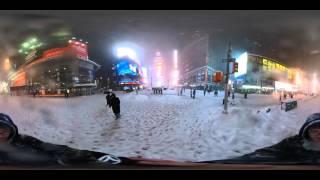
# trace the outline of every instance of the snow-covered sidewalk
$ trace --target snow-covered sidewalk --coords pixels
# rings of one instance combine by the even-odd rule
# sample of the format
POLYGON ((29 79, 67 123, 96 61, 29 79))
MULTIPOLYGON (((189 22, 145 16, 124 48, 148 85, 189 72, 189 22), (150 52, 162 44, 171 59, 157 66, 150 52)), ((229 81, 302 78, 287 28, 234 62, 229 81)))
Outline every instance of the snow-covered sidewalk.
POLYGON ((221 159, 237 156, 247 153, 259 148, 273 144, 286 137, 295 134, 308 115, 319 111, 320 98, 299 97, 298 108, 288 112, 281 111, 278 98, 268 95, 249 95, 247 100, 241 95, 237 94, 235 99, 229 107, 229 115, 222 114, 223 107, 222 103, 223 93, 220 92, 218 97, 214 97, 213 93, 204 95, 202 91, 197 91, 195 100, 190 98, 190 91, 186 90, 183 96, 178 96, 175 90, 164 91, 164 95, 152 95, 150 91, 141 92, 137 95, 133 93, 125 94, 119 93, 121 104, 121 116, 120 120, 115 120, 111 109, 106 107, 105 95, 98 95, 78 97, 66 99, 62 98, 43 98, 0 96, 0 111, 9 114, 17 124, 21 133, 31 135, 48 142, 67 145, 76 148, 105 152, 120 156, 134 157, 138 156, 148 158, 188 161, 197 161, 221 159), (270 113, 265 111, 270 108, 270 113))

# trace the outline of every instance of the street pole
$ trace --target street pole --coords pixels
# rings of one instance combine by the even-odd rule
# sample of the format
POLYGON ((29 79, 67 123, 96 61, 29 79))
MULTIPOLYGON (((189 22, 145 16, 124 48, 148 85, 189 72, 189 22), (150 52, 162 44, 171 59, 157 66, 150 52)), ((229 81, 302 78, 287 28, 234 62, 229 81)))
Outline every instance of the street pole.
POLYGON ((227 55, 226 66, 226 71, 225 86, 224 102, 224 109, 223 113, 226 114, 228 114, 228 89, 229 73, 229 63, 232 62, 231 51, 231 43, 229 42, 227 55))

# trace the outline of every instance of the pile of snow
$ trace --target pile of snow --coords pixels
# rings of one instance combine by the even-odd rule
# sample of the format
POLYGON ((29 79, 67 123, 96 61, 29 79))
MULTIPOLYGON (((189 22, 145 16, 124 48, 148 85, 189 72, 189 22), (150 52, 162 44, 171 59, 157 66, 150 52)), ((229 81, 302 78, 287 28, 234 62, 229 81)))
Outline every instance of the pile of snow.
POLYGON ((188 161, 200 161, 229 158, 251 152, 258 148, 269 146, 289 136, 296 134, 308 115, 319 111, 320 97, 295 97, 298 101, 298 108, 288 112, 281 111, 278 97, 269 95, 259 95, 249 94, 248 99, 244 99, 243 95, 237 94, 234 100, 230 99, 229 114, 222 114, 223 108, 222 104, 223 92, 219 92, 218 97, 207 93, 205 97, 202 91, 197 91, 195 100, 190 98, 190 91, 186 90, 182 96, 178 96, 176 90, 166 90, 163 95, 153 95, 150 89, 137 94, 133 92, 127 94, 116 92, 121 102, 121 116, 120 120, 115 120, 111 109, 106 107, 105 95, 99 95, 76 97, 67 99, 61 98, 41 98, 6 96, 0 96, 0 112, 9 114, 18 126, 21 133, 27 134, 48 142, 67 145, 71 147, 110 153, 118 156, 135 157, 188 161), (270 112, 266 111, 270 108, 270 112))

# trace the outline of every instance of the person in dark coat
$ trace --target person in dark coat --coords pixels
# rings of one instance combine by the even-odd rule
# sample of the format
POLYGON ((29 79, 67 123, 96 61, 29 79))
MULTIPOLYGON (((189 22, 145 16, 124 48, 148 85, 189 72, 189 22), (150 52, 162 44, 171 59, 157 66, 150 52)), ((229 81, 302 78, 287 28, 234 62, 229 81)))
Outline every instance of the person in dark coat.
POLYGON ((37 92, 37 90, 33 90, 33 96, 35 99, 37 92))
POLYGON ((196 89, 194 89, 193 92, 193 99, 195 99, 196 89))
POLYGON ((111 97, 110 92, 105 92, 107 93, 106 98, 107 106, 111 107, 110 102, 111 104, 111 97))
POLYGON ((120 99, 114 94, 112 94, 112 108, 114 115, 115 113, 116 119, 120 118, 120 99))
POLYGON ((244 98, 247 99, 248 94, 247 90, 244 94, 244 98))
POLYGON ((106 164, 110 165, 115 164, 119 164, 125 161, 128 158, 120 158, 104 153, 85 150, 74 149, 64 145, 58 145, 44 142, 38 139, 31 136, 23 135, 19 134, 17 127, 9 116, 0 112, 0 164, 11 165, 61 165, 90 164, 106 164))
POLYGON ((113 102, 114 99, 113 99, 115 95, 114 93, 110 93, 109 102, 109 106, 111 109, 113 102), (113 97, 113 95, 114 95, 114 96, 113 97))
POLYGON ((190 92, 190 97, 193 98, 192 93, 193 91, 191 87, 190 92))
POLYGON ((315 113, 310 115, 300 129, 298 134, 284 139, 278 143, 274 145, 267 147, 259 149, 251 153, 235 158, 223 160, 213 161, 209 161, 207 162, 230 163, 259 163, 286 164, 320 164, 320 113, 315 113))
POLYGON ((68 89, 66 89, 65 93, 65 97, 68 98, 69 96, 70 90, 68 89))

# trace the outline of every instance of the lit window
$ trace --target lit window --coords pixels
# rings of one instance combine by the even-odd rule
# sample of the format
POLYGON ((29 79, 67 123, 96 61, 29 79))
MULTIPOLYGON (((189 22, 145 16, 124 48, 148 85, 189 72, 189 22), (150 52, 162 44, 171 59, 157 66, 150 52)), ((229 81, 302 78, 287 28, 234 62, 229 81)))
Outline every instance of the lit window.
POLYGON ((268 60, 267 59, 263 59, 263 63, 264 65, 268 65, 268 60))

